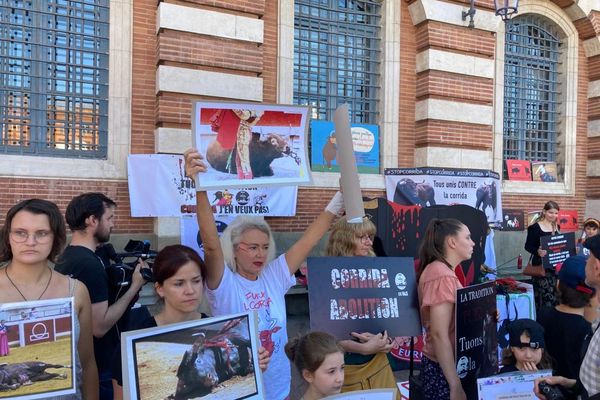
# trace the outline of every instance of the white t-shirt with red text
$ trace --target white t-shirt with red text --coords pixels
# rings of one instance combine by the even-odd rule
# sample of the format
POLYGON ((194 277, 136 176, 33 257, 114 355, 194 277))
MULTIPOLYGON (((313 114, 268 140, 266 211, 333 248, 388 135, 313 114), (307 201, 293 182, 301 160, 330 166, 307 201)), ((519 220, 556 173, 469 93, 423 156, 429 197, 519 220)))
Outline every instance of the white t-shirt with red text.
POLYGON ((291 382, 290 363, 285 354, 284 347, 287 341, 285 294, 295 283, 295 277, 291 275, 284 254, 266 265, 256 281, 251 281, 233 272, 226 265, 220 285, 214 290, 206 289, 208 300, 215 316, 252 311, 257 311, 258 319, 259 335, 261 343, 271 354, 271 358, 268 369, 263 373, 266 399, 281 400, 288 396, 291 382))

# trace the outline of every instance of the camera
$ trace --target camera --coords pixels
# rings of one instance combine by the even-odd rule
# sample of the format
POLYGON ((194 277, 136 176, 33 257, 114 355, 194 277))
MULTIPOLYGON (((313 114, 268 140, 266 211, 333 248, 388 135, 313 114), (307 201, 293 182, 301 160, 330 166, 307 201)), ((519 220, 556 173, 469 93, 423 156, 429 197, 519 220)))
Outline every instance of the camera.
POLYGON ((544 381, 543 381, 538 384, 538 388, 541 394, 545 396, 547 400, 565 400, 565 397, 561 391, 558 386, 551 385, 544 381))
MULTIPOLYGON (((114 303, 125 293, 131 284, 134 272, 139 258, 147 262, 151 267, 156 256, 157 252, 150 249, 150 243, 147 241, 129 240, 122 253, 117 253, 112 244, 107 243, 99 247, 96 251, 96 255, 102 259, 108 277, 109 287, 109 303, 114 303)), ((146 282, 154 282, 154 279, 151 268, 144 267, 139 271, 146 282)))

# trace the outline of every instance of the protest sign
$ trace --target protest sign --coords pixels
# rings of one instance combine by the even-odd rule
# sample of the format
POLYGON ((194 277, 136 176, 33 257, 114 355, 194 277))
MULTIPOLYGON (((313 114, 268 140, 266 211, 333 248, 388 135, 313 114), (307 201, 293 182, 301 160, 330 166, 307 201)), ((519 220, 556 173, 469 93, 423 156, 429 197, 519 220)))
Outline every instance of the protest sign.
POLYGON ((497 343, 496 332, 496 289, 494 281, 462 288, 457 291, 456 304, 455 310, 456 314, 456 366, 458 375, 461 380, 462 386, 469 400, 475 399, 477 395, 477 378, 496 374, 498 367, 498 360, 496 356, 497 343))
POLYGON ((412 259, 399 257, 312 257, 308 259, 309 293, 309 306, 311 330, 325 331, 341 339, 349 339, 351 332, 366 332, 377 333, 387 330, 390 336, 415 336, 420 334, 421 330, 415 274, 412 259))
POLYGON ((503 231, 523 231, 525 228, 525 218, 523 210, 513 209, 503 209, 503 215, 504 215, 501 226, 503 231))
POLYGON ((552 376, 552 371, 548 370, 544 370, 528 373, 516 372, 481 378, 477 379, 478 400, 538 400, 534 393, 534 383, 536 379, 545 377, 552 376))
POLYGON ((125 398, 142 400, 174 398, 181 399, 199 398, 209 395, 213 398, 242 399, 264 399, 262 376, 259 372, 258 351, 260 344, 254 312, 203 319, 122 333, 121 339, 123 374, 123 390, 125 398))
POLYGON ((570 232, 551 236, 542 236, 540 239, 540 244, 542 249, 547 251, 547 254, 542 259, 542 265, 547 269, 554 269, 561 264, 569 257, 576 254, 576 241, 574 232, 570 232))
POLYGON ((577 231, 578 229, 578 210, 570 210, 562 209, 559 210, 557 222, 562 232, 577 231))
POLYGON ((75 351, 76 339, 73 333, 74 321, 73 298, 60 298, 59 299, 32 301, 0 304, 0 321, 4 321, 7 332, 9 348, 8 354, 1 358, 0 375, 0 398, 38 399, 75 394, 77 387, 81 385, 77 380, 75 351))
POLYGON ((446 205, 463 204, 471 206, 484 212, 489 223, 500 223, 502 216, 502 206, 500 186, 500 174, 489 170, 421 167, 421 168, 403 168, 385 169, 385 182, 387 199, 401 205, 419 205, 423 207, 428 207, 438 205, 446 205))
MULTIPOLYGON (((194 181, 185 176, 183 155, 153 154, 137 154, 128 156, 128 180, 131 210, 132 217, 173 217, 192 214, 196 213, 196 189, 194 181)), ((223 188, 206 192, 215 214, 220 215, 253 215, 276 216, 293 216, 296 210, 297 186, 279 186, 275 187, 252 187, 237 189, 229 189, 223 188)))
POLYGON ((208 170, 200 175, 198 189, 208 189, 217 190, 224 188, 307 184, 311 182, 306 147, 308 107, 304 106, 274 105, 251 103, 234 103, 197 101, 192 104, 192 137, 194 145, 205 158, 208 170))
MULTIPOLYGON (((204 259, 204 250, 202 241, 199 230, 197 219, 195 215, 181 216, 180 231, 181 244, 189 247, 193 249, 204 259)), ((215 215, 215 223, 219 236, 220 236, 225 229, 236 217, 225 215, 215 215)))
MULTIPOLYGON (((310 125, 311 137, 311 167, 312 171, 325 172, 340 172, 338 154, 337 137, 334 124, 330 121, 311 120, 310 125)), ((379 146, 379 127, 376 125, 358 124, 351 124, 351 130, 354 153, 356 160, 356 165, 358 172, 362 174, 366 173, 379 174, 379 159, 380 155, 379 146)))
POLYGON ((532 181, 530 161, 524 160, 506 160, 506 169, 507 175, 509 180, 518 181, 532 181))

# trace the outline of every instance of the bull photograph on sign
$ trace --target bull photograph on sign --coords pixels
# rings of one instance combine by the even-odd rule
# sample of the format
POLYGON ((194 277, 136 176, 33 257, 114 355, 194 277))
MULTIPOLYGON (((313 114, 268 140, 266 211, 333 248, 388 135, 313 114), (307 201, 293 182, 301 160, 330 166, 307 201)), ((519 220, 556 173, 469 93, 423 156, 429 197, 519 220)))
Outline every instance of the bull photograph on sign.
POLYGON ((435 207, 441 205, 467 205, 483 212, 486 216, 488 223, 493 224, 500 224, 503 218, 500 185, 500 176, 497 172, 489 170, 427 167, 417 168, 386 168, 384 173, 387 199, 401 206, 419 206, 425 208, 435 207))
POLYGON ((198 181, 201 189, 221 189, 225 187, 238 187, 305 184, 310 182, 307 152, 307 108, 300 106, 286 106, 249 103, 194 102, 192 112, 192 134, 194 145, 205 159, 208 169, 198 181))
POLYGON ((75 342, 72 334, 73 320, 73 298, 69 298, 13 303, 0 304, 0 320, 5 328, 10 352, 0 359, 0 398, 39 399, 76 393, 78 382, 74 373, 75 359, 75 342))
POLYGON ((123 389, 128 398, 141 400, 160 399, 185 400, 190 399, 263 399, 263 387, 258 362, 258 348, 260 347, 254 313, 210 318, 122 333, 122 364, 128 368, 124 372, 123 389))

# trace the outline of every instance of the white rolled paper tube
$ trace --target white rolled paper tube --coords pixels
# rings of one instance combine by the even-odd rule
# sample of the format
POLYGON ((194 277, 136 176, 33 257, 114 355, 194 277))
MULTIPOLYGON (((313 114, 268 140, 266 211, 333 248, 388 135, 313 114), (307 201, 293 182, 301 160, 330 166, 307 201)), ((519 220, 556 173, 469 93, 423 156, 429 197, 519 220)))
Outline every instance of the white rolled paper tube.
POLYGON ((342 189, 347 221, 350 223, 362 223, 365 215, 356 162, 353 145, 352 135, 350 126, 348 104, 345 104, 337 108, 333 117, 335 128, 335 133, 341 177, 340 180, 340 185, 342 189))

